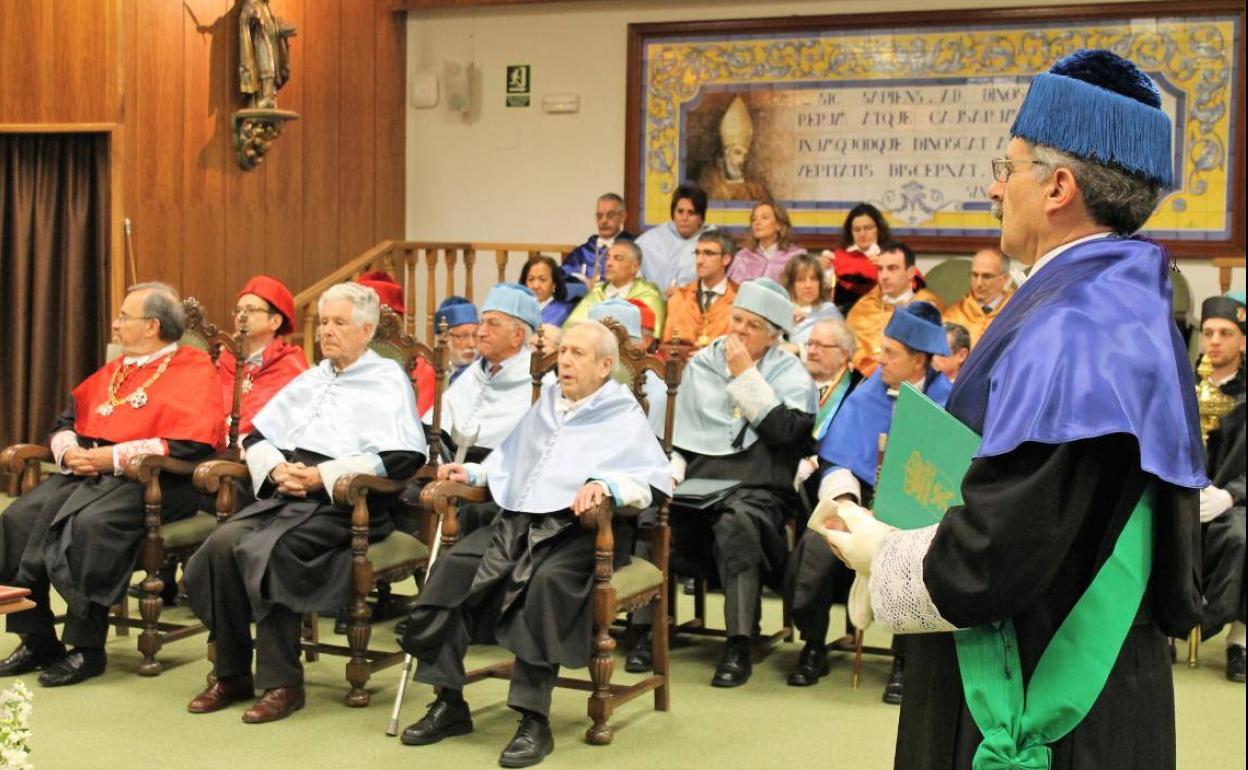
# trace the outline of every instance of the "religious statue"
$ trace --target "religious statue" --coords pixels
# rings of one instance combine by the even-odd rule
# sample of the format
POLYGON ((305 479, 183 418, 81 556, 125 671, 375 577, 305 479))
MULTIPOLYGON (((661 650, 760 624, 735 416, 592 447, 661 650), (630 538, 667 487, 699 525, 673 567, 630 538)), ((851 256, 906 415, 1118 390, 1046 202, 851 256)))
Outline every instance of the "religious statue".
POLYGON ((245 170, 251 170, 261 163, 272 141, 280 135, 285 122, 298 118, 297 113, 277 109, 275 95, 290 78, 290 57, 289 38, 295 36, 296 29, 274 14, 268 0, 239 0, 239 90, 246 102, 246 107, 233 115, 235 142, 240 164, 245 170))
POLYGON ((719 126, 721 153, 716 160, 705 167, 698 180, 699 186, 706 191, 709 198, 716 200, 743 200, 750 201, 765 200, 769 197, 764 185, 746 179, 745 172, 754 134, 754 128, 748 108, 741 96, 735 96, 724 113, 719 126))

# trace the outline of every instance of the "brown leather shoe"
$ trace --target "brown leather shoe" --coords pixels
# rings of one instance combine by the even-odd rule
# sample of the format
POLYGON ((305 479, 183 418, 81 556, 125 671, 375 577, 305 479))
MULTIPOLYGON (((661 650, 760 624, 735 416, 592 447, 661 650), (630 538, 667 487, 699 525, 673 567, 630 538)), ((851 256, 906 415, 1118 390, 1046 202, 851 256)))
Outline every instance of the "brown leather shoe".
POLYGON ((210 713, 220 710, 238 701, 254 698, 254 683, 251 675, 215 679, 210 686, 192 700, 187 707, 188 712, 197 714, 210 713))
POLYGON ((302 686, 269 688, 256 703, 244 713, 242 720, 247 723, 267 723, 285 718, 305 705, 305 692, 302 686))

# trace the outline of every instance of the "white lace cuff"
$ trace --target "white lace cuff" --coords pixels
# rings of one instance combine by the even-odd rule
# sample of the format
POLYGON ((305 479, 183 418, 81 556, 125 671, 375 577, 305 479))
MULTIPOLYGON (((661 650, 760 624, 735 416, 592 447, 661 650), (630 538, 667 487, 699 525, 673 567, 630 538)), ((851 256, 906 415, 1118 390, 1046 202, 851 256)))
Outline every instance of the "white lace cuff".
POLYGON ((73 430, 67 430, 60 431, 53 435, 50 441, 50 448, 53 454, 55 462, 60 468, 60 472, 67 475, 71 475, 74 473, 62 464, 62 460, 65 453, 70 449, 80 447, 77 435, 73 430))
POLYGON ((780 403, 773 389, 756 367, 751 367, 728 383, 727 390, 751 425, 755 426, 780 403))
POLYGON ((162 439, 152 438, 127 441, 113 445, 113 473, 117 476, 123 475, 125 468, 132 459, 138 456, 152 454, 166 456, 169 452, 166 442, 162 439))
POLYGON ((887 536, 872 560, 870 582, 871 603, 877 622, 894 633, 928 633, 954 631, 956 627, 943 618, 935 606, 923 580, 923 560, 936 533, 937 525, 920 529, 895 531, 887 536))

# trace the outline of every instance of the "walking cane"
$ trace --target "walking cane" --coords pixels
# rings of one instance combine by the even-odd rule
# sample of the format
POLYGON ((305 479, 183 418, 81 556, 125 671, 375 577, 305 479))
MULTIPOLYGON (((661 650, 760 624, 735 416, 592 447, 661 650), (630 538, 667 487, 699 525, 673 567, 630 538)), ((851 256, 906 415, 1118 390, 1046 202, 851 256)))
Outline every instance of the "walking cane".
MULTIPOLYGON (((412 674, 413 656, 408 652, 404 658, 399 682, 391 715, 386 732, 387 736, 394 737, 398 735, 398 723, 407 686, 412 674)), ((462 465, 470 448, 474 445, 479 435, 479 427, 470 435, 461 433, 454 426, 450 434, 456 446, 455 462, 462 465)), ((439 555, 442 537, 443 519, 439 514, 434 535, 427 572, 431 572, 433 566, 439 555)))

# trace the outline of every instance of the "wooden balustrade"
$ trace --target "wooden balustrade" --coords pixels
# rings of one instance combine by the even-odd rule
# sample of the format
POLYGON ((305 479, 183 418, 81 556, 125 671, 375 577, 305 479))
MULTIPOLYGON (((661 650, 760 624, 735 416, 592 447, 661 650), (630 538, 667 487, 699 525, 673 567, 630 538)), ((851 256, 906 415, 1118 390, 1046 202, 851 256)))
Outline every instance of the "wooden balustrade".
POLYGON ((336 283, 354 280, 364 273, 375 270, 383 270, 391 274, 403 288, 404 311, 402 315, 405 331, 429 343, 434 338, 434 314, 439 303, 445 297, 457 294, 477 302, 474 273, 479 254, 492 254, 496 270, 496 281, 517 280, 522 263, 537 255, 548 255, 560 261, 576 247, 572 245, 481 242, 441 242, 383 241, 295 295, 296 310, 302 320, 302 330, 295 333, 294 340, 301 343, 310 362, 315 359, 316 302, 322 293, 336 283), (444 272, 442 293, 437 292, 437 274, 440 264, 444 272), (424 324, 418 322, 418 315, 424 315, 424 324))

